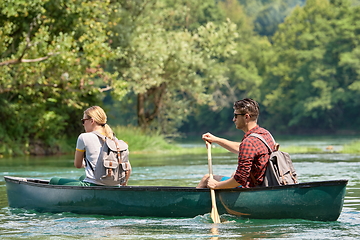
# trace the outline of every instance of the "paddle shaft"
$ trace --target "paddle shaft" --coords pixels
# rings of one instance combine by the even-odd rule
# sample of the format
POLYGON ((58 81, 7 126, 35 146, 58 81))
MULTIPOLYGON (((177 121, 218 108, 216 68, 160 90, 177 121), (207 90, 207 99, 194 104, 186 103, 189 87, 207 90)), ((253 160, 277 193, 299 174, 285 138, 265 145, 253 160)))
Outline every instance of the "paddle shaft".
MULTIPOLYGON (((212 206, 211 217, 214 223, 220 223, 220 219, 217 208, 216 203, 216 198, 214 189, 210 189, 212 206)), ((213 179, 212 163, 211 150, 211 143, 210 143, 206 141, 207 150, 208 156, 208 160, 209 178, 212 179, 213 179)))

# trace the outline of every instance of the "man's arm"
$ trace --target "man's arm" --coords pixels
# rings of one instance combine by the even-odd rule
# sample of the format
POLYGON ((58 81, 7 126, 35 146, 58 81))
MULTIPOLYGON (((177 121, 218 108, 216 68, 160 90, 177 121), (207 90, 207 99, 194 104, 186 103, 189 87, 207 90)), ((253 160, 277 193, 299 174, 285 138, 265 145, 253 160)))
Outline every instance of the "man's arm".
POLYGON ((202 139, 211 143, 215 143, 226 149, 231 152, 237 154, 239 153, 239 148, 240 142, 236 142, 221 138, 215 136, 210 133, 206 133, 202 135, 202 139))
POLYGON ((231 177, 230 179, 223 181, 219 182, 219 181, 213 179, 209 179, 208 184, 207 183, 208 188, 215 189, 222 189, 235 188, 239 186, 240 184, 233 178, 235 177, 231 177))

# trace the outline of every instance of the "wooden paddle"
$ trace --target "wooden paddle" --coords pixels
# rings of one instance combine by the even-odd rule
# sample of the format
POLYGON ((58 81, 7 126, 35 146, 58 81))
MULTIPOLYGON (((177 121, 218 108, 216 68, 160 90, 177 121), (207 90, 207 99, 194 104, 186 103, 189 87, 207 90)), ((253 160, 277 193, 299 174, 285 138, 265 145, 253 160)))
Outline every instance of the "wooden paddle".
MULTIPOLYGON (((210 215, 214 223, 220 223, 220 219, 217 208, 216 203, 215 193, 214 189, 210 189, 212 206, 211 214, 210 215)), ((212 163, 211 152, 211 143, 207 141, 206 140, 206 144, 208 156, 208 160, 209 176, 210 179, 213 179, 212 163)))

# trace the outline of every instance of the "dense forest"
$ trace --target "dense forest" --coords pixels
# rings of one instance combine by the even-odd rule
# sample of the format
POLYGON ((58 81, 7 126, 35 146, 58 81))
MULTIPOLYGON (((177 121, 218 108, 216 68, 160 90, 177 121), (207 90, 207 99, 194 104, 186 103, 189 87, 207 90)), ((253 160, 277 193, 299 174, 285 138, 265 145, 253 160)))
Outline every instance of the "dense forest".
POLYGON ((26 152, 35 146, 54 147, 59 140, 75 138, 83 129, 80 120, 84 109, 92 105, 102 105, 108 112, 110 125, 131 125, 170 137, 180 134, 198 134, 204 131, 227 133, 234 131, 232 120, 232 103, 247 96, 259 102, 261 109, 259 124, 274 132, 285 134, 325 133, 330 134, 360 132, 360 120, 358 112, 360 105, 360 21, 359 0, 200 0, 86 0, 1 0, 0 5, 0 115, 2 122, 0 129, 0 154, 7 153, 14 145, 21 146, 26 152))

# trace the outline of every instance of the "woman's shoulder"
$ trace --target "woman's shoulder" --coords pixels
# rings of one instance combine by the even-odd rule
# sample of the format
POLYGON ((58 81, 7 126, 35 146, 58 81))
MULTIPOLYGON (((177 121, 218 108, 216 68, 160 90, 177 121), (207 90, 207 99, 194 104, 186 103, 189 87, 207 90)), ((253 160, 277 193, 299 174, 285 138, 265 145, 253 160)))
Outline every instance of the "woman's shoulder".
POLYGON ((99 137, 97 135, 92 132, 87 132, 85 133, 81 133, 78 138, 81 139, 85 140, 86 139, 93 139, 91 140, 96 139, 99 137))

